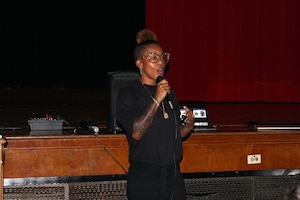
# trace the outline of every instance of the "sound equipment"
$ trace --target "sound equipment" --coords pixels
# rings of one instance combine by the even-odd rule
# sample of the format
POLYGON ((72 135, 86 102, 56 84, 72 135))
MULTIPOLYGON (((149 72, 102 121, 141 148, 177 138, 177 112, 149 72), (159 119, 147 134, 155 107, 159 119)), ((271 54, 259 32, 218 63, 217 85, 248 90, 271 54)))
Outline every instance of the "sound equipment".
POLYGON ((108 105, 109 103, 108 110, 108 116, 107 123, 108 129, 112 132, 117 133, 123 131, 119 124, 117 123, 115 115, 116 113, 116 100, 119 90, 124 87, 128 85, 130 82, 135 80, 139 78, 140 76, 138 72, 128 71, 115 71, 113 72, 108 72, 107 74, 108 88, 108 105))

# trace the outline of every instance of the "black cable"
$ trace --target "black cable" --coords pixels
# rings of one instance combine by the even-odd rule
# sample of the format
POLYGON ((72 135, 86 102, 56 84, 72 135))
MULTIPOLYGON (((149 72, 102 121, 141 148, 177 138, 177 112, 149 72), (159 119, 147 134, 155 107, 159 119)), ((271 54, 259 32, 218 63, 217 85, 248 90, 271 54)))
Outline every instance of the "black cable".
MULTIPOLYGON (((176 141, 178 137, 178 125, 177 116, 173 108, 173 105, 171 101, 169 101, 169 104, 173 114, 174 119, 175 131, 175 136, 174 141, 175 139, 175 144, 176 146, 176 141)), ((173 156, 174 166, 174 184, 171 197, 171 200, 174 198, 174 195, 176 183, 177 172, 176 169, 177 171, 176 161, 175 148, 174 150, 173 156)))
POLYGON ((98 133, 94 133, 95 136, 97 141, 98 141, 98 143, 110 157, 120 166, 125 173, 125 174, 129 174, 128 173, 124 166, 112 155, 102 143, 99 138, 98 135, 98 133))

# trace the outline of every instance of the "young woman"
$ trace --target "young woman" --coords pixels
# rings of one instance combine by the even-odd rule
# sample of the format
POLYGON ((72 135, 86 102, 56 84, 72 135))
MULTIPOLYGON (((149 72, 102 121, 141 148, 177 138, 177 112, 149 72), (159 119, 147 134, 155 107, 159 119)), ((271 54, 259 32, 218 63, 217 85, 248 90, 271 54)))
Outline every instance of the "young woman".
POLYGON ((185 188, 179 165, 183 155, 182 138, 190 134, 194 124, 194 116, 192 111, 188 107, 184 106, 186 118, 183 124, 180 118, 180 114, 179 105, 173 89, 170 86, 168 82, 164 77, 165 69, 171 55, 164 52, 154 32, 144 29, 137 33, 136 39, 137 43, 134 52, 135 63, 140 72, 140 79, 131 83, 126 87, 121 89, 118 94, 116 106, 116 117, 118 122, 124 130, 129 144, 129 159, 130 165, 127 180, 127 195, 129 200, 182 200, 186 199, 185 188))

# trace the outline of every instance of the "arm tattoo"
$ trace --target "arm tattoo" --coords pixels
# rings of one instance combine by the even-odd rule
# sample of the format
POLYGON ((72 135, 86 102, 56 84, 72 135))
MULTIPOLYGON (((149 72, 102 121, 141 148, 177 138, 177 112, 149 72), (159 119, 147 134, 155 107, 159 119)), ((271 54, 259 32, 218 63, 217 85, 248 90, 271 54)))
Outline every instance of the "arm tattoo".
POLYGON ((133 128, 132 137, 137 140, 141 139, 143 136, 147 131, 151 125, 158 108, 158 105, 154 102, 148 106, 148 107, 145 112, 135 119, 133 124, 133 128))

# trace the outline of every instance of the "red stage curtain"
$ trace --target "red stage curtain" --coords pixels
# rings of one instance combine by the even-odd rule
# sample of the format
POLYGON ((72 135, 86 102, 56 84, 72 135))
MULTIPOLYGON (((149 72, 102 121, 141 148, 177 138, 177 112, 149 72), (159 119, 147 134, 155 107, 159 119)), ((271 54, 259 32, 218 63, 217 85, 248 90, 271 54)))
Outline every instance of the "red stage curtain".
POLYGON ((156 32, 159 40, 165 51, 171 53, 171 59, 166 77, 176 91, 179 100, 202 101, 237 101, 296 102, 300 102, 300 14, 300 0, 146 0, 146 27, 156 32))

